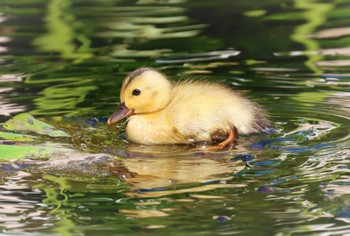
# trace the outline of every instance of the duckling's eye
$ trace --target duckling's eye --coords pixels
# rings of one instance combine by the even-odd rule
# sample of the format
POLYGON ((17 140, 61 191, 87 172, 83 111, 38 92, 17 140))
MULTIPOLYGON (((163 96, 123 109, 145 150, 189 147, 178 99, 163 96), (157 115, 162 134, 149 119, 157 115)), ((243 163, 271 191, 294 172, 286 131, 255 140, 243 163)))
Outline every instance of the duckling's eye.
POLYGON ((135 89, 132 91, 132 95, 137 96, 141 94, 141 91, 139 89, 135 89))

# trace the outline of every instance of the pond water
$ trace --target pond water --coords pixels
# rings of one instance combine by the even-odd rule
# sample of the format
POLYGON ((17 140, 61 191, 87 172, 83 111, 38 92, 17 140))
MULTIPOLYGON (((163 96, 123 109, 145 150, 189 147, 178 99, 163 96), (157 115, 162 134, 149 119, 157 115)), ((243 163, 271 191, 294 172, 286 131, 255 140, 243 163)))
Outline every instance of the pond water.
POLYGON ((22 112, 69 134, 61 137, 20 130, 10 131, 5 124, 0 129, 0 231, 2 235, 124 235, 148 234, 153 235, 333 235, 350 234, 350 43, 350 0, 274 0, 218 1, 174 0, 0 0, 0 122, 3 123, 22 112), (193 77, 232 85, 266 108, 276 129, 273 133, 241 137, 234 149, 208 153, 196 151, 186 146, 144 146, 127 143, 122 139, 123 124, 108 128, 105 120, 117 106, 121 83, 126 74, 142 65, 159 69, 175 81, 185 77, 193 77))

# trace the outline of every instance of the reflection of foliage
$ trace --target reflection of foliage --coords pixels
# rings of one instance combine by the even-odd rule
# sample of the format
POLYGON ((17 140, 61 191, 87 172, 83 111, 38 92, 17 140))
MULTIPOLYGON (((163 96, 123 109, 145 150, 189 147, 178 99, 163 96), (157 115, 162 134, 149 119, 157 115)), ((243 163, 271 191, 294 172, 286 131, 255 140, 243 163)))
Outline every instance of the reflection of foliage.
POLYGON ((75 25, 76 27, 76 22, 74 22, 74 16, 67 13, 67 8, 68 10, 70 4, 70 0, 51 0, 48 7, 47 15, 45 19, 47 25, 48 33, 35 39, 34 44, 38 46, 41 50, 45 51, 54 52, 59 52, 63 58, 70 59, 75 59, 78 61, 91 57, 92 55, 91 53, 87 53, 86 50, 82 52, 76 49, 76 45, 74 44, 74 40, 80 41, 83 45, 80 49, 89 48, 90 40, 83 35, 79 35, 74 30, 75 25))
MULTIPOLYGON (((76 110, 79 104, 83 102, 85 98, 89 93, 97 88, 96 86, 92 85, 93 79, 74 78, 71 82, 68 78, 68 82, 57 85, 45 88, 42 92, 40 92, 43 96, 34 99, 37 109, 31 113, 36 114, 60 114, 64 113, 68 115, 80 115, 83 109, 76 110)), ((88 113, 88 110, 92 110, 94 108, 87 108, 83 111, 88 113)))
MULTIPOLYGON (((178 39, 187 39, 198 38, 198 36, 206 25, 204 24, 194 24, 184 13, 186 8, 172 6, 152 5, 147 6, 141 5, 135 5, 133 6, 119 6, 114 9, 119 14, 114 14, 103 25, 107 30, 99 33, 99 37, 119 39, 121 40, 114 46, 111 56, 119 58, 130 57, 156 57, 161 56, 162 53, 171 53, 175 47, 168 48, 167 41, 175 41, 178 47, 180 45, 178 39), (145 45, 154 42, 152 47, 145 51, 145 45)), ((205 46, 206 42, 200 46, 205 46)), ((188 44, 187 40, 185 44, 188 44)), ((103 10, 104 8, 98 10, 103 10)))
MULTIPOLYGON (((307 36, 314 32, 317 27, 321 25, 326 21, 326 16, 325 18, 326 13, 330 11, 333 7, 333 5, 328 3, 316 3, 313 1, 299 0, 295 0, 296 4, 296 8, 305 10, 304 14, 301 14, 306 21, 306 23, 299 26, 295 28, 295 33, 291 35, 291 38, 296 41, 305 45, 307 51, 313 51, 321 49, 319 45, 315 40, 307 36)), ((316 73, 320 74, 323 72, 314 64, 323 58, 323 56, 319 54, 309 54, 308 59, 305 63, 310 69, 316 73)))
POLYGON ((313 105, 314 107, 318 103, 324 102, 332 93, 333 92, 326 92, 320 91, 322 92, 301 92, 290 98, 297 101, 301 104, 305 106, 309 106, 313 105))
POLYGON ((43 201, 43 203, 51 207, 55 207, 50 213, 55 216, 60 220, 56 222, 54 231, 60 235, 76 235, 81 233, 79 229, 76 225, 75 220, 70 219, 74 217, 74 213, 69 210, 65 209, 66 206, 72 209, 76 208, 78 205, 73 202, 68 202, 68 195, 65 193, 66 189, 70 189, 71 187, 65 178, 45 174, 47 175, 43 175, 43 179, 47 180, 59 185, 59 191, 58 193, 57 188, 48 186, 44 184, 36 184, 35 188, 43 189, 45 191, 46 197, 43 201))

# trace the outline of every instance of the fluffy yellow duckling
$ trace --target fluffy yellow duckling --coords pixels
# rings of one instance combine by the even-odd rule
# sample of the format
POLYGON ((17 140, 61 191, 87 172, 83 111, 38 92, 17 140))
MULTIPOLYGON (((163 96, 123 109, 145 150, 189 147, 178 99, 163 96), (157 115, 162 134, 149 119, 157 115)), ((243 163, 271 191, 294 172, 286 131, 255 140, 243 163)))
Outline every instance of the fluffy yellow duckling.
POLYGON ((244 134, 258 133, 270 127, 270 123, 266 115, 262 109, 253 102, 242 96, 237 92, 220 84, 208 83, 190 80, 173 83, 167 79, 165 75, 151 68, 141 68, 134 71, 126 77, 121 88, 120 99, 121 103, 117 110, 110 116, 107 122, 110 125, 128 117, 126 128, 126 135, 128 140, 135 143, 144 144, 189 144, 199 142, 221 142, 210 148, 214 150, 232 146, 234 141, 239 134, 244 134))

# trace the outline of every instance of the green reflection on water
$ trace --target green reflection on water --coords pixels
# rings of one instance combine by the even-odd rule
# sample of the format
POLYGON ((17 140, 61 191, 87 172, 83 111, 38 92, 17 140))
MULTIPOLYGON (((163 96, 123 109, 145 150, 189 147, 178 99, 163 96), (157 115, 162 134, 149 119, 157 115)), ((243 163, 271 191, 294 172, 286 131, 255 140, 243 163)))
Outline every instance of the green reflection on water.
POLYGON ((292 97, 290 98, 292 99, 299 102, 302 106, 316 106, 318 102, 319 103, 323 102, 334 93, 331 92, 301 92, 292 97))
POLYGON ((40 50, 44 51, 53 52, 59 52, 63 58, 68 59, 75 59, 76 62, 79 62, 85 59, 92 57, 92 54, 87 52, 86 48, 87 49, 91 43, 89 39, 83 35, 76 33, 74 27, 80 24, 75 21, 75 16, 68 13, 71 2, 68 0, 51 0, 48 5, 47 14, 45 18, 44 18, 48 32, 44 35, 34 39, 33 43, 38 46, 40 50), (73 41, 76 40, 83 44, 80 49, 77 49, 73 41))
POLYGON ((75 215, 72 209, 78 207, 78 205, 68 201, 69 197, 65 192, 68 189, 72 189, 66 178, 63 178, 51 175, 45 174, 47 175, 43 175, 43 179, 48 180, 59 185, 59 192, 56 187, 48 187, 51 185, 39 184, 33 187, 41 189, 46 193, 46 199, 43 200, 43 203, 49 206, 54 206, 54 209, 50 211, 50 214, 53 215, 59 219, 55 224, 53 231, 61 235, 65 236, 72 235, 77 235, 83 232, 78 228, 80 227, 76 227, 76 223, 74 219, 75 215))
MULTIPOLYGON (((80 103, 84 102, 87 95, 91 92, 97 89, 97 85, 92 85, 94 80, 95 79, 79 78, 69 78, 67 82, 64 78, 60 84, 45 88, 44 90, 39 93, 43 96, 40 96, 34 99, 34 102, 36 106, 35 110, 31 111, 31 114, 49 115, 59 114, 63 113, 67 115, 72 115, 72 116, 81 114, 81 112, 87 113, 93 109, 93 107, 83 108, 76 109, 80 103)), ((57 81, 60 79, 56 79, 56 83, 57 81)))
POLYGON ((304 64, 310 69, 317 74, 322 74, 323 72, 315 63, 323 59, 323 55, 314 53, 312 52, 319 50, 320 47, 317 41, 307 36, 314 32, 317 27, 323 24, 326 20, 326 14, 332 9, 334 4, 326 3, 319 3, 312 0, 295 0, 295 8, 304 10, 304 14, 300 15, 306 20, 306 23, 297 26, 294 32, 291 36, 291 39, 304 45, 305 45, 306 49, 309 53, 307 54, 308 60, 306 60, 304 64))

